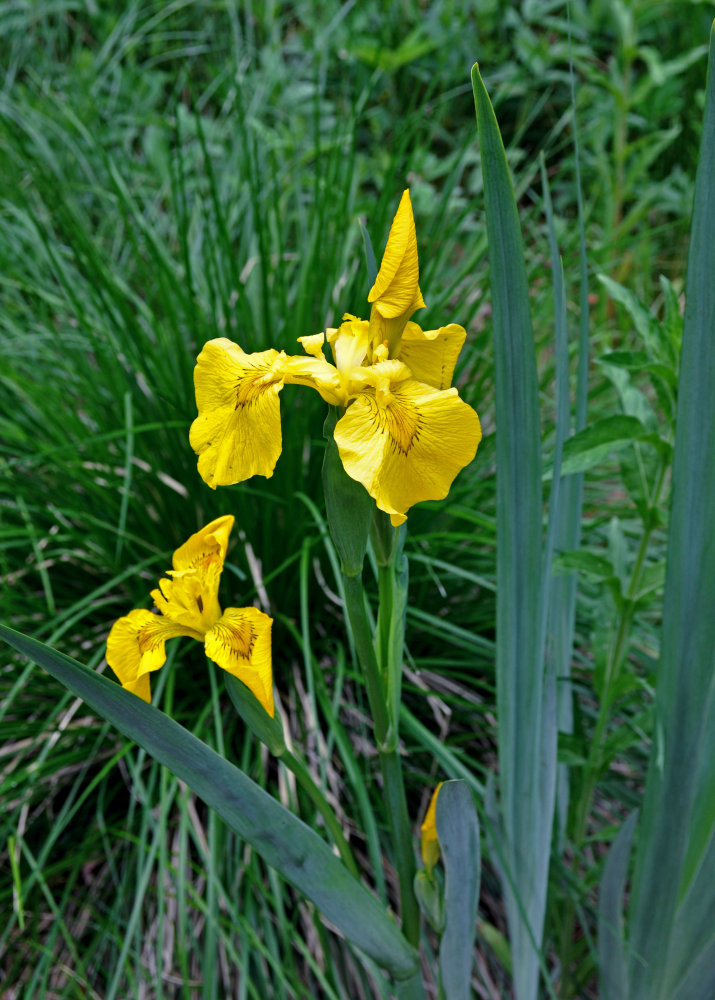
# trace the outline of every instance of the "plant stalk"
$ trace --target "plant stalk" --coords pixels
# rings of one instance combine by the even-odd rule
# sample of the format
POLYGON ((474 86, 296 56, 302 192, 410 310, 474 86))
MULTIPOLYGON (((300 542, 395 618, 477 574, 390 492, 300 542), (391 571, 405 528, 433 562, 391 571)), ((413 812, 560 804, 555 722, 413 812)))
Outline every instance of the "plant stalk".
MULTIPOLYGON (((383 779, 397 868, 400 894, 400 910, 403 934, 414 947, 419 946, 420 924, 420 913, 413 886, 416 869, 402 770, 397 741, 390 739, 390 721, 385 688, 372 639, 372 632, 366 611, 364 591, 361 576, 349 577, 343 577, 347 613, 359 660, 364 673, 383 779)), ((391 609, 381 608, 386 620, 391 620, 391 609)))

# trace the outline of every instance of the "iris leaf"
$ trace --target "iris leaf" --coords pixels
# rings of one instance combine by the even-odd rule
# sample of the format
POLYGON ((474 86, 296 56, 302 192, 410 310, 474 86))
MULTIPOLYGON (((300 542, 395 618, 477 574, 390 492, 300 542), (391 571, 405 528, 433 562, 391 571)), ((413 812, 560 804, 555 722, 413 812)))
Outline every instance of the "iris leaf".
POLYGON ((471 1000, 471 975, 479 893, 481 860, 480 851, 479 822, 472 794, 464 780, 443 782, 437 798, 436 811, 436 826, 445 873, 445 927, 440 946, 440 974, 445 1000, 471 1000))
POLYGON ((313 831, 241 771, 162 712, 69 657, 37 641, 0 624, 0 638, 49 672, 73 693, 192 788, 210 806, 276 870, 315 903, 324 916, 355 945, 399 980, 413 976, 418 957, 377 899, 352 877, 326 843, 313 831))
POLYGON ((700 158, 696 178, 688 262, 673 470, 673 491, 670 516, 660 664, 657 671, 656 730, 647 780, 631 895, 627 973, 629 1000, 710 1000, 715 994, 715 706, 715 539, 711 514, 715 508, 715 401, 715 243, 712 236, 715 226, 715 28, 711 35, 700 158))

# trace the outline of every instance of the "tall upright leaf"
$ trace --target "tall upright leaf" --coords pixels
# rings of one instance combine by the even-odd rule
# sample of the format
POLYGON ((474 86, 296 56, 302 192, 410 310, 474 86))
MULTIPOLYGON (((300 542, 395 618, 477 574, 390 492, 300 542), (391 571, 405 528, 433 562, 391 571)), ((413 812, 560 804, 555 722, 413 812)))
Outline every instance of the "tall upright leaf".
POLYGON ((445 1000, 468 1000, 471 996, 471 982, 481 869, 479 822, 472 794, 465 781, 456 780, 443 783, 436 803, 436 825, 445 871, 445 929, 441 940, 439 957, 440 979, 445 1000))
POLYGON ((631 905, 628 976, 629 1000, 710 1000, 715 994, 715 531, 712 524, 715 501, 715 234, 715 27, 711 35, 702 142, 696 180, 687 279, 676 431, 661 652, 657 681, 657 727, 647 779, 631 905))
POLYGON ((545 598, 541 537, 542 505, 540 433, 536 363, 525 265, 516 205, 505 152, 491 103, 475 64, 472 74, 483 176, 490 261, 496 390, 497 515, 497 690, 501 803, 506 869, 503 878, 511 943, 516 1000, 533 1000, 537 990, 552 828, 556 761, 556 734, 553 683, 544 674, 545 598))
MULTIPOLYGON (((553 651, 556 680, 558 731, 570 734, 573 728, 572 690, 570 680, 575 625, 577 574, 573 572, 552 578, 550 589, 549 624, 549 639, 553 651)), ((571 24, 569 20, 569 70, 576 197, 579 239, 579 323, 577 379, 573 429, 577 433, 585 429, 588 397, 589 331, 588 272, 577 119, 576 114, 575 77, 572 56, 571 24)), ((556 552, 575 550, 579 545, 583 499, 583 472, 565 476, 562 487, 561 502, 562 516, 557 527, 555 546, 556 552)), ((568 766, 562 762, 557 769, 556 809, 559 838, 563 839, 567 822, 570 795, 568 766)), ((550 226, 550 244, 554 242, 550 226)))

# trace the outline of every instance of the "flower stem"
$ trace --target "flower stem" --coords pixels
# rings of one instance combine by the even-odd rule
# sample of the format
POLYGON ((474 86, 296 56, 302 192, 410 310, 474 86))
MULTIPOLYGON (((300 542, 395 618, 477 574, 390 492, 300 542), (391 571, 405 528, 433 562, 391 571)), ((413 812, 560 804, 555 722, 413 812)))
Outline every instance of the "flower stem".
MULTIPOLYGON (((403 932, 408 941, 415 946, 419 945, 420 913, 414 893, 413 883, 416 870, 411 829, 407 808, 402 770, 397 741, 390 738, 390 719, 385 688, 373 644, 372 632, 366 611, 364 591, 361 576, 351 577, 343 577, 347 613, 359 661, 364 672, 385 790, 399 882, 402 925, 403 932)), ((390 620, 390 609, 381 608, 390 620)))
POLYGON ((403 934, 413 946, 418 947, 420 934, 420 911, 414 892, 414 881, 416 869, 411 827, 408 814, 401 762, 398 750, 380 751, 380 760, 395 852, 400 894, 402 926, 403 934))
POLYGON ((313 779, 305 763, 286 749, 281 755, 279 759, 295 776, 298 782, 318 810, 331 834, 340 854, 341 859, 354 877, 359 880, 360 874, 350 847, 345 837, 341 826, 333 810, 319 787, 313 779))
POLYGON ((365 598, 361 575, 351 577, 343 575, 343 580, 347 614, 359 661, 365 676, 368 699, 373 720, 376 741, 378 748, 382 747, 387 737, 389 726, 389 719, 386 702, 386 696, 372 640, 371 630, 365 605, 365 598))
POLYGON ((395 996, 400 1000, 425 1000, 426 995, 421 974, 417 971, 410 979, 399 982, 395 985, 395 996))

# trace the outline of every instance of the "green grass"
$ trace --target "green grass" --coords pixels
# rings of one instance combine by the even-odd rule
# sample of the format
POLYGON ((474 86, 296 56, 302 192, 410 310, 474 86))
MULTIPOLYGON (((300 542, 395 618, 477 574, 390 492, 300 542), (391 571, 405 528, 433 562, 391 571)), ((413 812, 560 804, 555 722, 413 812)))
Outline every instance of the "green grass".
MULTIPOLYGON (((365 316, 367 283, 358 219, 365 219, 378 255, 403 186, 410 186, 417 224, 427 328, 454 320, 470 331, 456 383, 481 416, 486 437, 445 504, 424 504, 409 516, 410 596, 402 734, 411 818, 417 828, 435 780, 468 772, 479 798, 497 759, 494 674, 496 531, 494 375, 483 193, 468 69, 478 59, 496 110, 515 178, 537 348, 542 444, 547 463, 554 448, 554 313, 538 154, 545 154, 564 269, 571 343, 576 342, 578 239, 568 66, 573 53, 589 263, 592 357, 643 347, 632 316, 594 276, 601 271, 627 287, 668 326, 662 272, 681 293, 702 108, 707 5, 605 0, 571 6, 572 48, 564 4, 482 3, 477 14, 450 0, 430 4, 303 2, 289 3, 0 4, 4 54, 0 94, 0 611, 2 620, 100 668, 110 623, 133 607, 148 606, 148 591, 175 547, 209 518, 232 512, 238 521, 224 582, 234 602, 268 595, 274 618, 275 675, 295 741, 338 813, 368 882, 394 902, 395 879, 364 691, 344 635, 337 566, 320 511, 323 403, 294 386, 282 393, 284 449, 273 478, 212 492, 200 481, 188 442, 194 358, 206 340, 226 335, 253 351, 272 346, 295 352, 295 338, 336 323, 345 310, 365 316)), ((39 671, 6 656, 1 676, 0 909, 12 916, 0 940, 2 987, 24 997, 387 996, 383 979, 324 929, 318 917, 194 796, 39 671)), ((574 730, 559 748, 574 777, 565 857, 551 865, 544 960, 571 953, 571 997, 596 997, 595 891, 613 830, 641 796, 650 741, 661 611, 669 464, 656 497, 659 468, 644 446, 632 445, 586 472, 581 550, 609 561, 600 575, 580 566, 576 612, 574 730), (620 686, 603 722, 606 754, 587 762, 602 707, 604 660, 621 626, 620 686), (653 586, 624 610, 610 579, 631 585, 646 522, 649 533, 640 576, 653 586)), ((218 747, 324 834, 313 806, 238 723, 220 680, 206 671, 199 649, 177 644, 172 667, 159 675, 157 703, 203 739, 218 747)), ((674 415, 649 373, 592 363, 588 421, 637 410, 671 434, 674 415)), ((479 936, 480 997, 507 996, 510 978, 489 931, 479 936)), ((504 902, 487 856, 479 918, 505 933, 504 902)))

